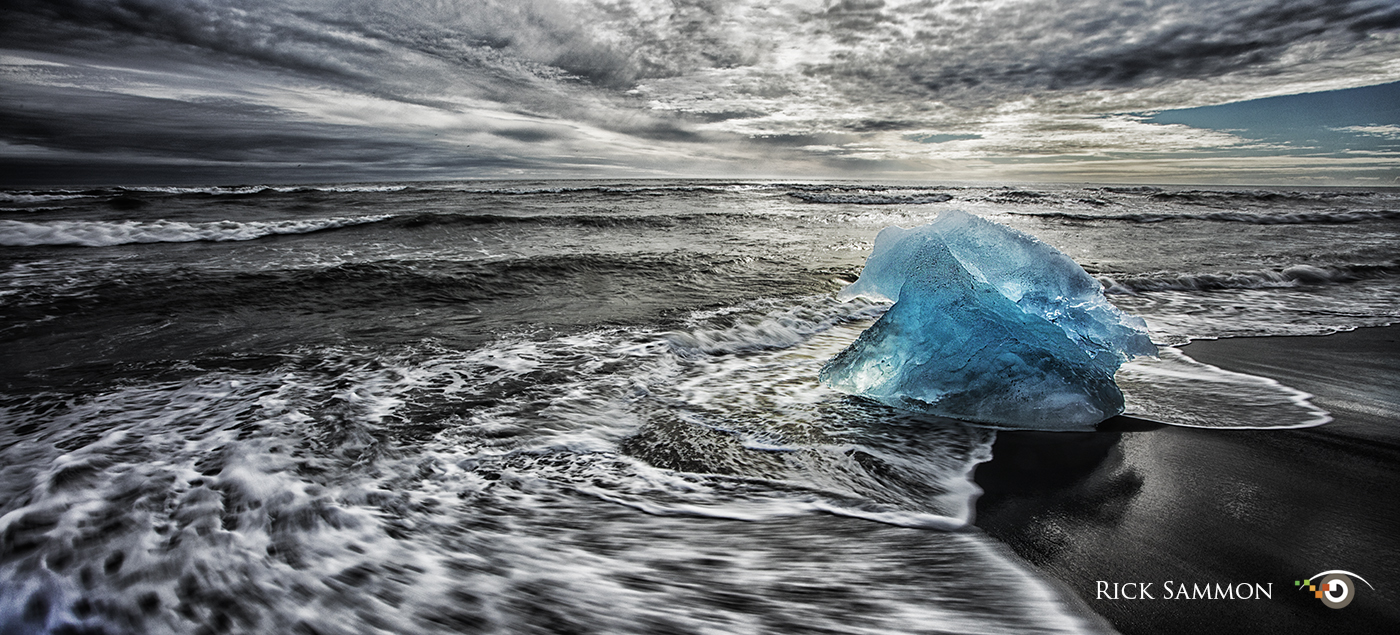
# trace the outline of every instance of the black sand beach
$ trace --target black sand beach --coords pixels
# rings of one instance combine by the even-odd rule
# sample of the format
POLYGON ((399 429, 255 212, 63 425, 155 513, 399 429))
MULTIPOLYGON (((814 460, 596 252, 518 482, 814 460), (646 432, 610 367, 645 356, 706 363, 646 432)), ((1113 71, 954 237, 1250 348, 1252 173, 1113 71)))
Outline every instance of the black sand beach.
POLYGON ((1193 342, 1185 351, 1195 359, 1231 370, 1267 376, 1315 395, 1314 403, 1332 413, 1335 421, 1317 428, 1294 430, 1211 430, 1164 426, 1123 417, 1108 421, 1095 433, 1000 432, 990 461, 977 467, 976 480, 985 491, 978 504, 976 524, 1064 585, 1124 633, 1179 633, 1218 630, 1259 632, 1379 632, 1400 623, 1400 512, 1395 507, 1400 488, 1400 432, 1394 427, 1400 408, 1400 329, 1385 326, 1321 337, 1246 338, 1193 342), (1294 587, 1294 581, 1334 568, 1354 572, 1376 587, 1362 587, 1352 605, 1336 611, 1294 587), (1165 584, 1273 584, 1271 600, 1164 599, 1165 584), (1099 584, 1151 582, 1150 600, 1107 599, 1096 592, 1099 584))

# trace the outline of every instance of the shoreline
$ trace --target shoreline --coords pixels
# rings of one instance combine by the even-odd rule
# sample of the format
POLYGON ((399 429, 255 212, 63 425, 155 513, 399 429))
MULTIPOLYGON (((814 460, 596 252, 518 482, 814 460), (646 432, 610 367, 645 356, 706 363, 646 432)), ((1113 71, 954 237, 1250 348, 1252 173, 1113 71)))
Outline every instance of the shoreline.
POLYGON ((999 432, 990 461, 977 466, 974 479, 983 489, 974 524, 1074 594, 1123 633, 1179 633, 1221 628, 1280 631, 1379 631, 1400 621, 1400 510, 1400 354, 1400 327, 1390 325, 1316 337, 1239 338, 1193 342, 1183 350, 1196 360, 1230 370, 1269 377, 1314 395, 1314 403, 1333 414, 1333 422, 1312 428, 1277 430, 1186 429, 1121 416, 1102 423, 1096 432, 999 432), (1350 607, 1335 611, 1293 585, 1295 581, 1334 568, 1354 572, 1376 588, 1363 587, 1350 607), (1166 582, 1206 585, 1272 584, 1270 597, 1250 600, 1163 598, 1166 582), (1112 584, 1149 583, 1150 599, 1112 599, 1112 584))

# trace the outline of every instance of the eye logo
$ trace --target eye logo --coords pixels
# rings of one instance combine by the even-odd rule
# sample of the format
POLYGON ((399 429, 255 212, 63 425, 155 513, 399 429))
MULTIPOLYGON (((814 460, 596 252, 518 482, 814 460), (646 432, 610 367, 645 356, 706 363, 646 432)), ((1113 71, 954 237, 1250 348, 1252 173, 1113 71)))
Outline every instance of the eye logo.
POLYGON ((1313 592, 1315 598, 1320 599, 1328 608, 1339 609, 1349 606, 1356 594, 1356 586, 1352 578, 1359 580, 1374 590, 1373 586, 1355 573, 1339 570, 1330 570, 1316 574, 1305 580, 1295 581, 1295 585, 1301 590, 1307 590, 1313 592))

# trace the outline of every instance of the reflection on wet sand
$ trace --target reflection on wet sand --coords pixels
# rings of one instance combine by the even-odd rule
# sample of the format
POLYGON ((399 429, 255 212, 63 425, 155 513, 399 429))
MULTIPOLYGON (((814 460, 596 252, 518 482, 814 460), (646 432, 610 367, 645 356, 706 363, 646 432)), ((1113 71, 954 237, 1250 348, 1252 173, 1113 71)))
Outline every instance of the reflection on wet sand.
POLYGON ((1089 433, 999 432, 989 461, 978 466, 974 479, 985 491, 977 504, 976 525, 1076 594, 1126 634, 1198 632, 1221 628, 1243 628, 1260 633, 1332 628, 1344 632, 1375 632, 1400 620, 1393 586, 1362 597, 1345 611, 1333 611, 1294 592, 1293 580, 1317 570, 1336 568, 1384 576, 1397 569, 1387 554, 1397 553, 1394 465, 1400 463, 1400 451, 1371 446, 1365 455, 1325 441, 1332 426, 1301 430, 1235 431, 1159 426, 1122 417, 1106 422, 1106 430, 1089 433), (1272 598, 1246 601, 1163 599, 1161 590, 1165 583, 1272 584, 1272 598), (1113 600, 1096 596, 1099 581, 1114 583, 1155 582, 1154 600, 1113 600))

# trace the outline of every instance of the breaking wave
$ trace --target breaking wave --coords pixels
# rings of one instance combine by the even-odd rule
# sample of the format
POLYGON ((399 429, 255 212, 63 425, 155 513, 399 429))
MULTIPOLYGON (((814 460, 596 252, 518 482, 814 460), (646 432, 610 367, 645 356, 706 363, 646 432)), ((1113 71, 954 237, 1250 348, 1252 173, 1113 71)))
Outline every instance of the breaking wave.
POLYGON ((160 193, 180 195, 195 194, 215 196, 228 195, 251 195, 265 193, 296 193, 311 192, 362 193, 396 192, 408 189, 408 185, 307 185, 285 186, 263 185, 236 186, 188 187, 167 186, 147 187, 129 187, 117 188, 117 191, 152 193, 160 193))
POLYGON ((1393 262, 1385 264, 1356 264, 1328 267, 1319 267, 1308 265, 1295 265, 1278 270, 1188 274, 1165 273, 1127 277, 1097 276, 1106 293, 1129 294, 1164 291, 1208 291, 1238 289, 1288 288, 1315 285, 1338 284, 1400 274, 1400 263, 1393 262))
POLYGON ((1155 223, 1173 221, 1206 221, 1243 223, 1265 225, 1298 224, 1342 224, 1381 220, 1400 219, 1400 210, 1365 209, 1361 210, 1345 210, 1255 213, 1235 211, 1225 211, 1200 214, 1182 214, 1151 212, 1111 213, 1084 213, 1053 211, 1011 211, 1017 215, 1084 221, 1123 221, 1137 223, 1155 223))
POLYGON ((619 227, 642 227, 665 228, 689 225, 706 220, 737 221, 750 219, 751 215, 739 212, 718 212, 699 214, 662 214, 630 215, 582 214, 537 214, 527 215, 471 214, 429 212, 418 214, 396 216, 383 219, 387 225, 407 229, 432 226, 527 225, 554 226, 619 227))
POLYGON ((810 203, 874 205, 895 205, 899 204, 912 205, 939 203, 953 200, 954 196, 944 193, 921 195, 850 194, 823 192, 815 192, 797 191, 789 194, 794 197, 810 203))
POLYGON ((1098 188, 1099 190, 1112 193, 1123 194, 1137 194, 1148 195, 1163 192, 1162 188, 1150 186, 1129 186, 1127 187, 1108 187, 1098 188))
POLYGON ((230 220, 207 222, 184 222, 164 220, 146 221, 53 221, 35 222, 0 220, 0 246, 39 246, 43 245, 101 247, 138 243, 216 241, 245 241, 273 235, 302 234, 342 227, 378 222, 393 216, 387 215, 356 217, 340 217, 298 220, 239 222, 230 220))
POLYGON ((462 193, 489 195, 520 196, 559 194, 592 193, 610 195, 662 195, 670 193, 685 193, 689 192, 710 193, 720 193, 745 189, 762 188, 766 186, 742 184, 715 184, 710 185, 644 186, 607 186, 603 185, 589 186, 530 187, 510 188, 471 188, 455 190, 462 193))
POLYGON ((1182 191, 1159 191, 1150 193, 1151 198, 1158 201, 1205 205, 1243 203, 1267 203, 1272 204, 1298 202, 1315 202, 1328 201, 1339 198, 1369 197, 1375 196, 1375 192, 1357 191, 1346 192, 1336 191, 1319 191, 1313 192, 1258 190, 1238 191, 1184 190, 1182 191))
POLYGON ((61 192, 42 192, 13 191, 9 192, 0 192, 0 203, 20 204, 43 203, 92 197, 90 194, 61 192))

